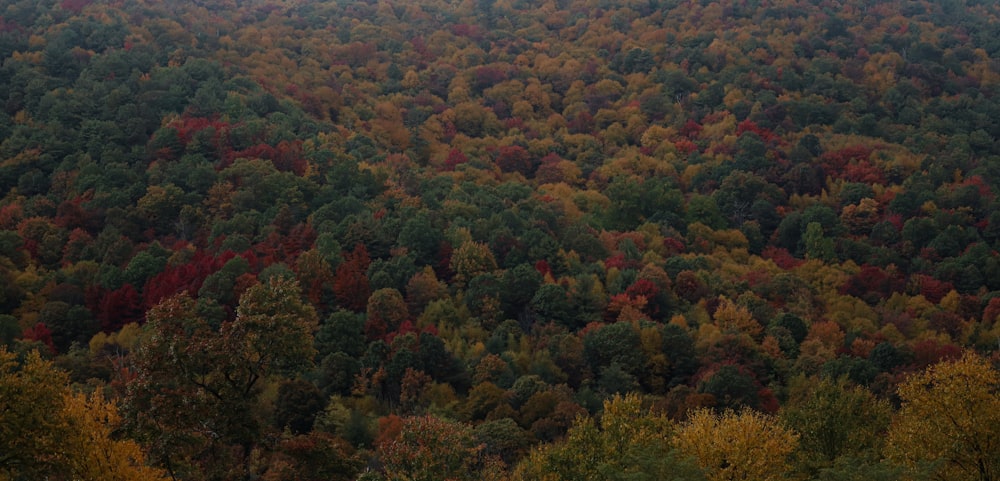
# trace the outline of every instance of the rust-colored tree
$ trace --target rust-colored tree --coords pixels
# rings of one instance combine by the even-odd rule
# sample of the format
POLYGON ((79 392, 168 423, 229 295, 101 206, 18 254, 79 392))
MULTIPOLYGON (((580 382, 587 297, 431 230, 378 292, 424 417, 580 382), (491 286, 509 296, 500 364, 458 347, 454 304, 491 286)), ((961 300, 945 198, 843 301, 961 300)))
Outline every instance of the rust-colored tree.
POLYGON ((339 304, 345 308, 358 312, 363 312, 366 308, 371 293, 367 274, 367 270, 371 262, 367 249, 364 245, 359 243, 355 246, 353 251, 345 256, 344 261, 336 268, 333 290, 339 304))

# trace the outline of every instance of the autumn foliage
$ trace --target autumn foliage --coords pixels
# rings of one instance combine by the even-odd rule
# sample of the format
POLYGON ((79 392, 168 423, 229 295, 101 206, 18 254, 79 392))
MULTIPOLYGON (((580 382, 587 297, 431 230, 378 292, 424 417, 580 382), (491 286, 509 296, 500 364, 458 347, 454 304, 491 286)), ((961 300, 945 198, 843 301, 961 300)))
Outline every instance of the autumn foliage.
POLYGON ((7 388, 18 414, 1 424, 0 461, 0 479, 115 479, 90 462, 104 448, 122 473, 190 480, 385 479, 996 479, 989 423, 1000 334, 1000 89, 1000 6, 979 0, 789 1, 455 2, 431 0, 361 2, 9 0, 0 14, 0 342, 7 388), (965 397, 951 399, 954 379, 966 379, 965 397), (54 439, 65 439, 73 453, 54 450, 54 439))

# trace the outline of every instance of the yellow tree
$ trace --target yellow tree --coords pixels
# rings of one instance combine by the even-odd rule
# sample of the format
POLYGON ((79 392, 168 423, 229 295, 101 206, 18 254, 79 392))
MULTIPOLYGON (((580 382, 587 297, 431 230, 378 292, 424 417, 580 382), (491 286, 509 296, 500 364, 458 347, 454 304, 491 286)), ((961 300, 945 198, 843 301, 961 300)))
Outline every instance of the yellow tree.
POLYGON ((945 481, 963 480, 995 481, 1000 479, 1000 386, 1000 376, 987 360, 974 353, 968 352, 959 360, 939 363, 908 379, 898 388, 902 406, 889 431, 886 455, 912 469, 931 464, 935 478, 945 481))
POLYGON ((744 410, 739 413, 729 410, 718 415, 707 409, 700 409, 690 414, 687 422, 680 427, 674 439, 676 445, 682 454, 693 457, 696 463, 705 470, 709 481, 766 481, 782 479, 790 469, 788 457, 797 448, 799 435, 783 426, 776 418, 751 410, 744 410))
POLYGON ((15 355, 0 346, 0 480, 33 479, 70 479, 86 481, 141 481, 166 479, 162 472, 144 465, 145 460, 140 448, 134 441, 116 439, 111 435, 119 426, 119 415, 115 405, 106 401, 96 392, 89 397, 72 391, 68 384, 68 377, 33 351, 23 362, 18 362, 15 355))
POLYGON ((725 297, 720 297, 720 304, 713 317, 716 325, 724 332, 744 333, 756 338, 761 333, 763 328, 759 322, 755 320, 748 309, 733 302, 725 297))
POLYGON ((145 458, 139 445, 131 440, 116 440, 113 435, 121 420, 116 406, 106 400, 97 391, 89 396, 79 393, 71 393, 67 390, 64 399, 63 411, 73 428, 67 437, 60 441, 75 453, 70 459, 70 467, 73 474, 73 479, 103 481, 149 481, 166 479, 162 471, 143 465, 145 458))
POLYGON ((624 397, 616 396, 604 403, 604 410, 599 423, 589 417, 578 417, 565 440, 541 448, 533 452, 530 457, 520 464, 514 475, 515 480, 575 481, 636 480, 703 480, 703 474, 687 460, 677 455, 670 443, 670 435, 673 430, 672 424, 666 416, 652 413, 643 409, 639 395, 629 394, 624 397))
POLYGON ((450 266, 455 273, 455 282, 463 286, 476 275, 484 273, 491 272, 497 269, 497 263, 492 253, 487 245, 478 242, 466 241, 461 244, 453 253, 450 262, 450 266))
POLYGON ((29 355, 22 365, 17 362, 16 355, 0 347, 0 479, 18 479, 22 476, 27 479, 40 479, 65 465, 65 458, 59 447, 59 440, 68 433, 69 428, 62 419, 53 414, 60 412, 62 405, 62 391, 68 380, 65 374, 54 369, 35 352, 29 355))

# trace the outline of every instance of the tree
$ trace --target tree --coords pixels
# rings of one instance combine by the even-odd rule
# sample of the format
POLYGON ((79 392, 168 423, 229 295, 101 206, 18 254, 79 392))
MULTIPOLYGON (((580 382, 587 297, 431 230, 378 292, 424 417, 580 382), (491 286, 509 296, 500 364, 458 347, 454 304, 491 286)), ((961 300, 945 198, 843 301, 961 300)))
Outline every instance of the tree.
POLYGON ((871 465, 879 460, 882 440, 889 423, 892 412, 887 402, 876 399, 872 393, 860 386, 852 386, 843 378, 836 380, 825 378, 819 381, 803 378, 801 387, 793 391, 791 398, 779 415, 800 435, 799 465, 812 477, 820 470, 833 467, 839 461, 871 465))
POLYGON ((532 266, 528 264, 520 264, 505 271, 502 279, 501 306, 507 318, 515 319, 527 312, 529 304, 543 281, 542 275, 532 266))
POLYGON ((103 398, 100 392, 96 391, 89 396, 82 394, 67 394, 64 400, 65 404, 63 410, 73 429, 68 437, 58 440, 72 451, 74 458, 71 464, 72 478, 87 481, 142 481, 165 480, 165 475, 161 470, 144 466, 144 455, 139 445, 131 440, 117 440, 113 434, 119 428, 120 418, 116 405, 103 398))
POLYGON ((55 415, 62 408, 64 388, 68 382, 66 374, 55 370, 50 363, 43 361, 37 352, 30 353, 22 365, 17 360, 15 354, 7 351, 5 347, 0 347, 0 429, 0 446, 4 454, 0 454, 0 472, 9 475, 11 479, 42 479, 49 474, 61 474, 59 470, 66 470, 68 461, 60 448, 60 440, 68 436, 70 429, 60 417, 55 415))
POLYGON ((359 358, 365 351, 365 340, 363 332, 364 315, 341 310, 330 314, 318 331, 315 336, 315 343, 319 356, 325 356, 331 353, 342 352, 353 358, 359 358))
POLYGON ((675 428, 667 417, 643 409, 641 399, 636 393, 624 396, 616 396, 604 402, 600 422, 590 417, 578 417, 564 440, 543 447, 533 452, 529 458, 519 465, 514 475, 514 480, 562 480, 571 481, 624 480, 699 480, 704 478, 701 472, 671 446, 671 436, 675 428))
POLYGON ((332 288, 333 278, 333 271, 329 263, 317 249, 310 249, 299 255, 296 261, 295 269, 300 283, 303 287, 309 302, 316 306, 324 306, 326 295, 332 288))
POLYGON ((185 295, 166 299, 147 314, 147 336, 132 359, 132 377, 127 380, 125 398, 125 425, 128 432, 146 445, 155 461, 163 465, 174 476, 227 476, 228 471, 251 475, 250 455, 262 437, 265 420, 261 418, 260 394, 266 380, 274 375, 299 373, 311 365, 314 357, 313 336, 317 323, 315 311, 302 301, 302 294, 295 280, 276 276, 266 283, 252 286, 241 296, 234 321, 225 321, 217 332, 196 314, 194 301, 185 295))
POLYGON ((469 392, 465 408, 467 415, 466 417, 476 421, 487 419, 492 413, 497 412, 505 408, 509 409, 508 399, 511 397, 508 391, 503 389, 488 381, 484 381, 475 385, 469 392))
POLYGON ((230 305, 235 304, 235 299, 240 293, 236 292, 238 280, 242 275, 247 274, 251 270, 249 262, 245 258, 240 256, 236 256, 229 260, 217 271, 207 277, 198 292, 199 299, 208 299, 216 301, 221 305, 230 305))
POLYGON ((412 253, 418 264, 427 265, 434 263, 442 238, 441 229, 435 227, 429 215, 423 210, 405 221, 400 231, 398 238, 399 245, 405 247, 412 253))
POLYGON ((557 284, 542 284, 535 292, 529 304, 530 309, 540 320, 557 322, 574 328, 579 327, 577 324, 579 320, 571 316, 571 305, 565 288, 557 284))
POLYGON ((699 392, 713 395, 719 407, 732 408, 746 408, 757 409, 761 407, 760 388, 752 375, 741 366, 726 364, 717 369, 711 376, 703 380, 698 387, 699 392))
POLYGON ((668 359, 671 377, 665 380, 669 388, 686 382, 698 369, 698 362, 696 357, 695 344, 691 337, 685 329, 675 324, 671 323, 663 325, 660 334, 662 342, 662 352, 668 359))
POLYGON ((396 331, 402 323, 409 318, 407 306, 401 293, 393 288, 383 288, 372 293, 367 302, 367 316, 364 326, 365 333, 369 340, 383 338, 388 334, 396 331))
POLYGON ((101 302, 98 315, 101 325, 101 330, 105 332, 113 332, 118 330, 126 324, 140 321, 143 316, 141 299, 139 295, 131 284, 126 284, 120 288, 105 295, 101 302))
POLYGON ((497 323, 501 314, 500 307, 500 300, 502 289, 501 280, 495 275, 491 273, 484 273, 473 277, 468 283, 464 291, 463 300, 471 314, 482 320, 485 327, 491 327, 497 323))
POLYGON ((752 313, 745 307, 737 304, 725 297, 720 297, 719 306, 713 315, 713 320, 715 324, 723 333, 730 333, 745 334, 758 339, 762 329, 761 324, 753 318, 752 313))
POLYGON ((419 315, 430 302, 447 297, 447 287, 445 283, 439 281, 433 269, 429 266, 425 266, 421 271, 413 275, 409 280, 405 288, 406 292, 406 301, 409 312, 415 315, 419 315))
POLYGON ((455 280, 461 287, 477 275, 491 272, 497 269, 497 263, 492 253, 487 245, 478 242, 466 241, 461 244, 453 253, 450 262, 450 267, 455 273, 455 280))
POLYGON ((886 452, 889 457, 912 469, 919 468, 922 464, 931 463, 935 479, 994 481, 1000 478, 1000 376, 985 358, 967 351, 960 359, 938 363, 910 377, 900 385, 898 391, 902 404, 899 413, 889 429, 886 452))
POLYGON ((277 452, 269 461, 269 469, 261 479, 269 481, 348 481, 357 479, 357 474, 364 465, 360 456, 356 456, 354 448, 343 438, 319 431, 314 431, 304 435, 283 435, 277 445, 277 452))
POLYGON ((693 457, 696 463, 706 470, 709 481, 766 481, 783 479, 789 470, 788 457, 797 447, 799 435, 779 424, 779 419, 751 410, 733 411, 729 409, 718 415, 707 409, 699 409, 691 414, 687 422, 680 426, 674 439, 676 447, 684 454, 693 457))
POLYGON ((359 242, 351 253, 345 255, 345 260, 336 268, 333 290, 337 300, 341 306, 356 312, 362 312, 367 305, 368 298, 371 293, 366 273, 371 263, 367 248, 359 242))
POLYGON ((832 262, 836 260, 836 256, 834 250, 834 243, 832 239, 824 237, 823 228, 821 224, 817 222, 810 222, 807 226, 805 232, 802 237, 802 240, 805 244, 807 258, 812 259, 819 259, 828 262, 832 262))
POLYGON ((461 423, 430 416, 404 418, 398 434, 392 438, 384 440, 377 448, 378 455, 384 466, 386 478, 390 480, 433 481, 443 480, 468 481, 484 479, 479 475, 482 469, 482 446, 477 443, 471 427, 461 423))
POLYGON ((149 336, 139 347, 130 359, 134 377, 125 384, 124 413, 126 432, 145 446, 154 462, 165 467, 172 477, 204 477, 214 469, 210 466, 198 467, 197 459, 204 456, 206 463, 223 464, 221 454, 210 456, 214 442, 220 448, 232 441, 226 426, 228 420, 246 415, 246 409, 237 409, 238 413, 226 416, 227 408, 236 401, 211 383, 215 371, 224 365, 227 357, 219 351, 218 340, 206 323, 196 315, 194 301, 185 295, 164 300, 148 312, 146 328, 149 336), (225 441, 218 439, 218 434, 226 435, 225 441))
POLYGON ((638 376, 646 366, 646 355, 642 348, 640 333, 630 322, 617 322, 587 333, 583 340, 585 357, 594 372, 599 372, 614 365, 631 375, 638 376))
POLYGON ((69 388, 67 375, 41 359, 36 351, 29 353, 23 363, 18 362, 15 355, 0 346, 0 479, 77 479, 85 481, 148 481, 165 479, 162 471, 144 466, 144 455, 134 441, 117 439, 112 435, 120 423, 116 406, 102 398, 98 390, 89 396, 74 392, 69 388))
POLYGON ((477 441, 484 446, 482 451, 486 454, 498 456, 506 463, 510 464, 522 457, 533 443, 532 436, 509 417, 485 422, 475 427, 473 432, 477 441))
POLYGON ((495 162, 500 169, 505 172, 518 172, 522 174, 527 178, 531 178, 538 163, 527 150, 520 146, 515 145, 511 146, 502 146, 496 149, 496 153, 495 162))
POLYGON ((318 325, 317 315, 312 307, 303 302, 301 290, 296 281, 287 278, 273 277, 265 284, 257 284, 246 291, 240 299, 235 320, 222 326, 220 333, 236 351, 229 352, 229 356, 237 356, 237 361, 245 364, 247 392, 260 379, 272 373, 286 374, 300 372, 311 365, 314 356, 313 337, 318 325))
POLYGON ((279 386, 275 406, 274 422, 277 428, 282 429, 287 428, 293 435, 304 434, 312 430, 315 419, 318 413, 322 411, 325 406, 326 398, 314 384, 300 379, 283 381, 279 386))

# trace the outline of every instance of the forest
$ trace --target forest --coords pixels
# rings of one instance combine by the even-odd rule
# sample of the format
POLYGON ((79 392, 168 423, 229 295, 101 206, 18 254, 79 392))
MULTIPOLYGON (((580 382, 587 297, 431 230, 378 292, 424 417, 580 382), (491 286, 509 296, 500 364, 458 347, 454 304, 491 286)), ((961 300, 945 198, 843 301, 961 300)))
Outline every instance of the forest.
POLYGON ((0 0, 0 480, 319 481, 1000 480, 1000 4, 983 0, 0 0))

